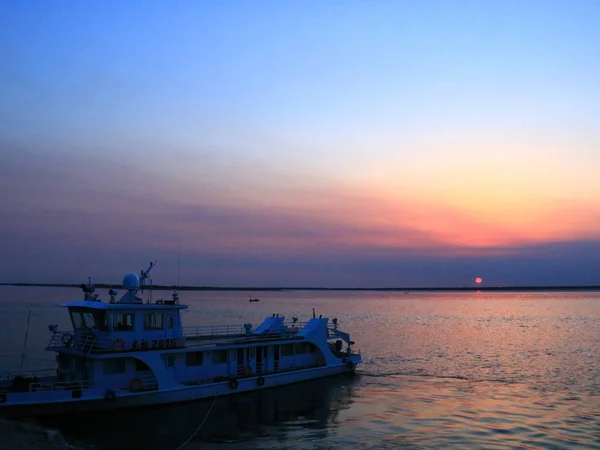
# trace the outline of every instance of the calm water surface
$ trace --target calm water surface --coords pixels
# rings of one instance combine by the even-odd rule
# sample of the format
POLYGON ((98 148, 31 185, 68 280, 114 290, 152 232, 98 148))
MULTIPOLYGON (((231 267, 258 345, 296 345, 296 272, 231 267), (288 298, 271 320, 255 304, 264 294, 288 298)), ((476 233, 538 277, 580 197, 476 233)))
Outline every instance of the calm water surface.
MULTIPOLYGON (((249 303, 245 292, 182 292, 182 302, 191 305, 183 314, 185 325, 260 323, 266 315, 277 314, 308 319, 314 307, 319 315, 339 318, 340 328, 350 332, 365 360, 354 377, 333 378, 260 392, 191 403, 115 413, 98 417, 93 415, 48 422, 70 434, 96 444, 100 449, 175 449, 192 435, 212 407, 207 421, 185 449, 291 448, 296 449, 364 448, 495 448, 600 449, 600 292, 553 293, 422 293, 312 292, 260 292, 261 302, 249 303), (90 424, 103 424, 99 431, 90 424)), ((61 302, 81 297, 76 289, 18 288, 0 288, 0 326, 5 337, 0 343, 0 370, 19 369, 28 311, 32 311, 25 363, 26 368, 42 368, 53 355, 42 351, 49 337, 48 324, 70 325, 63 309, 55 307, 61 302)))

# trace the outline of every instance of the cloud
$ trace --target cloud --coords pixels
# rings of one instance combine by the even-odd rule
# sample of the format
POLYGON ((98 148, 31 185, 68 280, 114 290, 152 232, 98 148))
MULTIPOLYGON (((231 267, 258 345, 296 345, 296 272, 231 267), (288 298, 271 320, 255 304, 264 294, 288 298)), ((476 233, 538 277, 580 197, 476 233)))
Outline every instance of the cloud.
MULTIPOLYGON (((477 274, 492 283, 591 282, 595 276, 587 265, 598 260, 589 249, 598 247, 598 235, 582 233, 590 223, 597 223, 599 211, 586 202, 560 204, 540 225, 534 221, 527 228, 511 227, 447 202, 428 197, 339 182, 335 184, 321 180, 311 184, 302 179, 302 172, 292 175, 245 162, 239 178, 235 178, 236 170, 227 169, 198 183, 189 176, 179 180, 175 172, 152 170, 130 158, 123 163, 105 156, 48 148, 43 150, 7 145, 3 146, 0 211, 0 229, 4 238, 0 253, 1 278, 16 281, 73 281, 93 271, 101 275, 109 270, 118 277, 157 257, 168 269, 163 280, 169 285, 178 253, 185 263, 182 275, 186 283, 195 284, 331 286, 466 285, 477 274), (253 178, 271 177, 267 183, 252 183, 253 178)), ((212 167, 221 163, 220 158, 208 159, 202 171, 210 176, 212 167)))

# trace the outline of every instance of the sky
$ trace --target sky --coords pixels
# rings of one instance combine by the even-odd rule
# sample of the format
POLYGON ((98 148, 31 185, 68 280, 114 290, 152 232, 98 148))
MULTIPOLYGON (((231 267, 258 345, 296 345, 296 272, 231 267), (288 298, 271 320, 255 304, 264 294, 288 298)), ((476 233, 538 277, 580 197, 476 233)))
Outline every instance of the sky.
POLYGON ((154 283, 229 286, 396 287, 473 286, 476 276, 486 285, 600 285, 600 30, 598 1, 381 1, 187 1, 21 2, 14 0, 0 6, 0 282, 83 282, 90 276, 98 282, 119 283, 125 273, 145 268, 150 260, 160 261, 153 272, 154 283))

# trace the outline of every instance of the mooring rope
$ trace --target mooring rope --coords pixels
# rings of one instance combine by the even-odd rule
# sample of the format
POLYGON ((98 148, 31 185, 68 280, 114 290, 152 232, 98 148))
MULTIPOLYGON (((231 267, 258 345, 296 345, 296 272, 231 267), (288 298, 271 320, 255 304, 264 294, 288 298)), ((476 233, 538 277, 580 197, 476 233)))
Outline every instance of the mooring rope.
POLYGON ((176 450, 180 450, 188 444, 196 435, 204 424, 208 418, 212 410, 217 399, 218 395, 215 395, 215 396, 211 405, 207 413, 204 418, 200 424, 194 432, 184 443, 179 446, 176 450))

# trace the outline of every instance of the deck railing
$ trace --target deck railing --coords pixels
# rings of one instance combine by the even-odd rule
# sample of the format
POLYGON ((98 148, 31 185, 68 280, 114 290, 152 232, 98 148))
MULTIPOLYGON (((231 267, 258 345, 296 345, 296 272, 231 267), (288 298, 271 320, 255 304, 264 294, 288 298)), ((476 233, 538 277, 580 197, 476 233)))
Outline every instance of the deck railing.
MULTIPOLYGON (((251 333, 256 330, 256 328, 252 329, 248 335, 244 326, 245 325, 218 325, 216 326, 208 326, 186 327, 183 328, 184 337, 191 339, 198 339, 230 336, 231 337, 247 335, 260 336, 251 333)), ((283 325, 282 331, 287 334, 294 334, 298 332, 308 324, 308 321, 298 322, 287 321, 283 325)), ((334 330, 334 325, 330 324, 327 328, 334 330)), ((277 332, 273 332, 272 334, 277 334, 277 332)))
POLYGON ((31 383, 29 386, 29 391, 34 392, 40 390, 49 390, 53 391, 60 390, 72 390, 79 389, 84 390, 93 387, 89 381, 81 380, 76 381, 65 381, 45 382, 31 383))
POLYGON ((158 390, 159 386, 158 387, 158 382, 154 374, 151 373, 143 375, 139 375, 136 377, 139 383, 134 385, 133 383, 128 387, 122 390, 127 390, 136 392, 139 391, 158 390))
POLYGON ((297 322, 288 321, 283 324, 286 326, 290 329, 292 329, 294 328, 298 330, 302 329, 307 323, 308 325, 308 321, 298 322, 297 322))
POLYGON ((111 341, 110 337, 97 337, 91 334, 84 334, 77 337, 73 332, 54 331, 47 346, 48 349, 67 348, 72 348, 81 351, 87 355, 91 352, 98 351, 105 351, 111 348, 111 341))
POLYGON ((67 346, 68 343, 73 341, 74 337, 74 332, 68 332, 54 331, 51 336, 47 348, 59 348, 67 346))
MULTIPOLYGON (((252 330, 248 329, 243 325, 224 325, 206 326, 184 327, 182 331, 183 341, 176 338, 176 345, 170 343, 173 339, 167 339, 170 346, 183 347, 192 347, 205 345, 207 341, 226 338, 232 338, 255 341, 264 341, 285 338, 292 338, 305 327, 308 322, 290 322, 285 323, 280 330, 267 333, 254 334, 252 330)), ((112 340, 111 336, 96 336, 92 334, 76 334, 71 331, 65 332, 57 330, 53 332, 47 347, 48 349, 71 348, 80 351, 86 355, 93 353, 126 350, 119 346, 112 348, 116 341, 123 344, 121 339, 112 340)), ((134 342, 126 342, 127 349, 148 350, 157 348, 148 344, 148 347, 142 346, 139 342, 140 348, 134 346, 134 342)), ((338 329, 333 324, 329 324, 327 333, 329 338, 336 337, 338 329)), ((160 346, 157 349, 170 348, 168 344, 166 347, 160 346)))
POLYGON ((22 376, 26 378, 34 378, 49 377, 56 376, 56 369, 54 368, 52 369, 44 369, 28 370, 14 371, 4 372, 0 373, 0 383, 11 381, 17 376, 22 376))
POLYGON ((233 337, 247 334, 243 325, 217 325, 215 326, 205 326, 187 327, 183 327, 183 336, 187 339, 203 339, 215 337, 229 336, 233 337))
POLYGON ((90 381, 86 380, 59 380, 56 369, 41 369, 43 370, 10 372, 1 374, 0 385, 0 392, 33 392, 41 390, 49 391, 62 390, 88 389, 91 385, 90 381))
MULTIPOLYGON (((218 337, 229 337, 250 336, 257 337, 263 334, 252 334, 257 329, 255 328, 247 332, 244 325, 218 325, 216 326, 207 326, 185 327, 183 329, 183 334, 186 339, 206 339, 218 337)), ((287 322, 283 324, 281 331, 285 334, 294 334, 301 330, 308 322, 287 322)), ((271 333, 264 333, 266 335, 281 334, 276 331, 271 333)))
POLYGON ((296 333, 272 333, 268 334, 260 334, 254 335, 254 334, 230 336, 228 340, 226 336, 214 336, 211 338, 201 338, 197 340, 192 337, 188 337, 185 344, 187 348, 210 346, 215 344, 220 345, 224 345, 263 342, 278 341, 284 339, 290 339, 299 340, 304 339, 296 336, 296 333))

